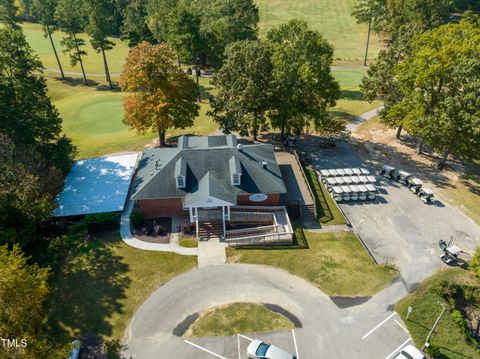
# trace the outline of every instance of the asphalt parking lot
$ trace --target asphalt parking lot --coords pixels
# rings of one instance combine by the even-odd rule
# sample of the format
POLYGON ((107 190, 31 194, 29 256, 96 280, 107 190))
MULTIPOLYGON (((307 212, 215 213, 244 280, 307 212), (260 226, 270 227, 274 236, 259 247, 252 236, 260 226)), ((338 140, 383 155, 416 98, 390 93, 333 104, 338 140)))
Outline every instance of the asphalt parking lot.
MULTIPOLYGON (((356 232, 360 235, 370 251, 379 263, 389 262, 395 264, 399 270, 408 290, 413 290, 420 281, 429 276, 435 271, 446 265, 439 259, 441 252, 437 242, 442 239, 448 242, 453 235, 453 243, 461 248, 465 252, 471 254, 480 243, 480 227, 470 219, 454 208, 437 199, 430 205, 425 204, 406 187, 394 181, 378 178, 377 187, 379 192, 376 201, 360 201, 340 203, 341 207, 356 232)), ((366 167, 373 173, 376 169, 367 167, 356 157, 346 143, 333 150, 320 150, 316 146, 309 147, 309 152, 312 153, 313 164, 316 169, 354 167, 366 167)))

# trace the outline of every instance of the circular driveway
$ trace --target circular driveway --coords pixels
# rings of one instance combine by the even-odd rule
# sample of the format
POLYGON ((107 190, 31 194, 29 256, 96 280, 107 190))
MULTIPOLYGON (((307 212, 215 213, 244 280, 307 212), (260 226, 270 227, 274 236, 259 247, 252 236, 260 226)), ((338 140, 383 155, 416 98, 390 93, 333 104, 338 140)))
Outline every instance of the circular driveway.
MULTIPOLYGON (((139 309, 132 320, 127 332, 127 357, 138 358, 214 358, 215 356, 185 343, 184 339, 173 334, 174 329, 190 315, 212 307, 234 302, 251 302, 275 304, 283 308, 298 318, 303 326, 294 330, 300 358, 384 358, 409 337, 402 328, 393 322, 382 324, 382 330, 373 332, 365 338, 361 338, 387 317, 396 315, 387 309, 388 305, 393 303, 404 293, 401 283, 396 283, 362 305, 345 309, 338 308, 328 296, 312 285, 300 278, 278 269, 266 266, 238 264, 231 264, 209 267, 191 271, 177 277, 155 291, 139 309)), ((202 346, 207 347, 219 357, 232 358, 243 358, 244 352, 239 355, 235 337, 200 339, 202 346)), ((269 338, 275 345, 285 337, 285 332, 270 334, 269 338)))

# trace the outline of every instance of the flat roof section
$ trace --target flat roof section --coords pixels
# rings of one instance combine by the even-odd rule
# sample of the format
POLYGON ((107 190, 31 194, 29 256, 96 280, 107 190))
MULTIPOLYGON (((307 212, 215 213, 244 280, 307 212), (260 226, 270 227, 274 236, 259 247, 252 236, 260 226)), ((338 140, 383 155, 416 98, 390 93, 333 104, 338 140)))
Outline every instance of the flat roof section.
POLYGON ((80 160, 75 162, 70 172, 65 181, 64 190, 57 197, 56 201, 58 206, 51 214, 55 217, 60 217, 82 215, 97 213, 122 211, 124 207, 130 185, 139 153, 128 154, 114 155, 80 160))

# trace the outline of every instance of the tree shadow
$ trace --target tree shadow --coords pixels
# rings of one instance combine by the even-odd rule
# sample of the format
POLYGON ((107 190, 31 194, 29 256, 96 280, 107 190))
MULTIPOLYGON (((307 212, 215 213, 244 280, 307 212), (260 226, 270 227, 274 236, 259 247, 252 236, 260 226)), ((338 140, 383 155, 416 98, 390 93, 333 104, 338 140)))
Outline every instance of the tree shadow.
POLYGON ((334 111, 329 111, 329 113, 334 117, 345 121, 347 122, 351 122, 358 118, 357 117, 350 113, 342 111, 332 110, 334 111))
POLYGON ((348 90, 341 90, 340 95, 340 99, 355 100, 363 100, 363 94, 362 92, 358 90, 354 91, 348 90))
POLYGON ((122 258, 113 253, 112 248, 119 239, 117 235, 109 238, 97 239, 78 238, 75 246, 56 275, 49 300, 48 322, 51 333, 55 333, 55 337, 59 337, 70 342, 72 334, 77 337, 88 335, 101 336, 110 336, 112 332, 112 325, 108 322, 108 318, 123 312, 123 305, 120 301, 125 298, 125 292, 131 281, 126 275, 129 269, 127 264, 123 263, 122 258))
MULTIPOLYGON (((385 164, 391 165, 397 168, 408 172, 425 181, 430 181, 440 188, 453 188, 446 173, 439 170, 434 166, 415 159, 407 153, 400 152, 394 147, 379 143, 373 142, 369 140, 352 137, 350 143, 360 157, 368 164, 373 167, 378 168, 385 164)), ((405 141, 406 145, 413 146, 414 141, 410 139, 405 141)))

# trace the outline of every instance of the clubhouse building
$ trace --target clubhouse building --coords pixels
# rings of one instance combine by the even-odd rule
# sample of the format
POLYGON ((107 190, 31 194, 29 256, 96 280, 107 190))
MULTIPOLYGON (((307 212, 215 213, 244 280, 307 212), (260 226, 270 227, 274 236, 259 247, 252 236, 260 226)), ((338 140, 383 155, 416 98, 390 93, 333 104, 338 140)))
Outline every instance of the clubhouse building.
POLYGON ((177 147, 146 149, 141 156, 135 176, 130 199, 134 200, 145 218, 168 217, 183 217, 194 226, 197 238, 208 238, 215 236, 228 242, 238 241, 255 243, 280 242, 291 242, 293 233, 291 224, 285 208, 280 201, 281 195, 287 192, 279 166, 276 160, 272 145, 268 144, 243 145, 237 142, 237 137, 230 135, 198 137, 194 136, 180 136, 177 147))

